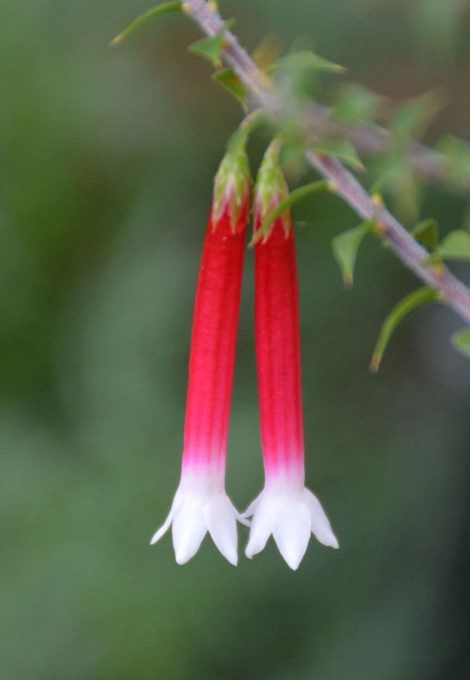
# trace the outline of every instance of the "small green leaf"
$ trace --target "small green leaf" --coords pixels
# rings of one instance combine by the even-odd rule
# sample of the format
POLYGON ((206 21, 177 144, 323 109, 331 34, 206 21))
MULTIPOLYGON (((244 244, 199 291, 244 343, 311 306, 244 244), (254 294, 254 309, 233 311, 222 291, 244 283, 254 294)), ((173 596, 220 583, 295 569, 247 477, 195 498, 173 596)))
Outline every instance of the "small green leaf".
POLYGON ((190 51, 210 61, 215 67, 220 66, 221 62, 221 54, 224 48, 225 40, 225 30, 223 30, 215 36, 201 39, 189 46, 190 51))
POLYGON ((386 319, 382 327, 373 355, 370 366, 370 369, 373 373, 378 371, 385 351, 392 335, 401 322, 414 310, 425 303, 436 302, 440 300, 440 295, 438 291, 431 288, 425 287, 417 290, 406 297, 394 307, 386 319))
POLYGON ((470 144, 454 137, 449 136, 442 139, 437 146, 438 151, 445 156, 449 161, 450 177, 452 182, 459 186, 470 186, 470 144))
POLYGON ((332 241, 332 246, 333 254, 342 272, 345 287, 352 287, 354 280, 354 273, 355 265, 359 248, 363 240, 372 227, 372 222, 365 222, 357 227, 346 231, 336 237, 332 241))
POLYGON ((461 352, 467 357, 470 358, 470 329, 466 329, 453 335, 452 342, 455 348, 461 352))
POLYGON ((353 169, 357 171, 363 171, 364 167, 358 155, 356 150, 352 144, 346 140, 340 139, 325 139, 315 146, 317 153, 335 156, 351 167, 353 169))
POLYGON ((244 109, 246 109, 248 96, 248 91, 247 89, 232 69, 227 68, 216 71, 212 76, 213 80, 220 84, 223 88, 231 93, 242 105, 244 109))
POLYGON ((321 180, 298 188, 289 193, 287 197, 278 204, 276 208, 267 215, 262 225, 256 232, 249 245, 252 247, 269 234, 270 228, 275 221, 285 213, 290 210, 292 206, 311 195, 318 192, 329 188, 329 182, 321 180))
POLYGON ((434 250, 437 247, 439 239, 439 230, 437 221, 433 219, 428 219, 418 224, 411 232, 415 239, 430 250, 434 250))
POLYGON ((435 252, 436 255, 445 260, 453 260, 470 261, 470 233, 463 230, 457 230, 448 234, 441 243, 435 252))
POLYGON ((409 100, 401 104, 391 120, 390 125, 392 132, 400 138, 408 140, 412 138, 418 138, 422 136, 431 122, 435 117, 443 108, 445 103, 442 92, 435 90, 409 100))
POLYGON ((115 46, 122 43, 132 34, 154 19, 165 14, 182 12, 183 3, 179 1, 174 2, 168 2, 153 8, 137 18, 126 28, 113 39, 110 43, 111 46, 115 46))
POLYGON ((340 65, 332 62, 318 55, 312 51, 302 50, 303 51, 293 52, 280 59, 275 62, 274 67, 276 71, 280 70, 288 72, 295 72, 308 70, 312 72, 321 72, 344 73, 347 69, 340 65))
POLYGON ((336 92, 336 103, 333 109, 333 112, 336 119, 344 123, 359 123, 368 122, 375 119, 385 99, 361 85, 352 83, 340 86, 336 92))
POLYGON ((341 73, 345 70, 342 66, 332 63, 310 51, 293 52, 275 62, 270 70, 274 73, 280 87, 291 105, 298 101, 302 102, 311 97, 315 94, 318 83, 318 75, 323 72, 337 73, 341 73))

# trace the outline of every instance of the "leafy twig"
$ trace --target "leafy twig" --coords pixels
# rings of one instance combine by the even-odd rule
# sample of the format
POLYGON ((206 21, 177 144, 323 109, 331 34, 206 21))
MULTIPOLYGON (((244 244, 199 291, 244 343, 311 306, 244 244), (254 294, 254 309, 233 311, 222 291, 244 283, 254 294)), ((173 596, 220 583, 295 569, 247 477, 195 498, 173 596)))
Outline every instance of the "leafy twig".
MULTIPOLYGON (((383 240, 404 264, 414 272, 416 276, 440 293, 440 299, 452 308, 466 321, 470 323, 470 290, 442 265, 434 266, 425 262, 429 254, 383 205, 378 204, 374 197, 369 195, 355 177, 335 157, 306 150, 306 159, 323 177, 329 180, 339 196, 364 220, 374 220, 380 227, 380 233, 383 240)), ((284 105, 280 94, 275 90, 267 77, 262 73, 231 31, 226 31, 226 38, 222 55, 227 64, 232 68, 250 92, 254 105, 259 106, 275 118, 281 116, 284 110, 284 105)), ((209 37, 218 35, 225 25, 213 2, 209 4, 202 0, 186 0, 183 7, 203 32, 209 37)))

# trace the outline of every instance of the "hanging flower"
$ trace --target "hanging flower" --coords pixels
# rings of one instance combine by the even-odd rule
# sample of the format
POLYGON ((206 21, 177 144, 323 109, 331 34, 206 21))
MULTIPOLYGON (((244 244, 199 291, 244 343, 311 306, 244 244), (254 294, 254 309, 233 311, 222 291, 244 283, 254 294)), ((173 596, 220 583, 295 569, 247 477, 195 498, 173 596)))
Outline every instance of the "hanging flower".
POLYGON ((152 539, 151 544, 155 544, 172 525, 173 543, 177 563, 183 564, 192 558, 198 550, 205 535, 209 532, 216 546, 230 563, 237 565, 237 541, 236 520, 244 521, 233 506, 225 491, 225 474, 229 416, 231 402, 246 234, 250 196, 250 178, 244 140, 236 139, 229 148, 216 176, 213 203, 207 230, 197 288, 192 336, 181 479, 169 514, 165 522, 152 539))
MULTIPOLYGON (((297 272, 294 236, 290 214, 289 210, 274 222, 268 235, 257 243, 255 256, 256 300, 255 306, 256 324, 256 346, 262 444, 265 475, 264 489, 246 511, 245 517, 253 516, 246 554, 249 558, 263 550, 271 533, 286 563, 293 569, 297 569, 305 553, 312 532, 321 543, 337 549, 339 545, 320 502, 305 486, 303 417, 302 412, 300 334, 297 272)), ((255 199, 255 230, 259 229, 267 215, 289 194, 278 160, 279 147, 276 141, 268 149, 258 176, 255 199)))

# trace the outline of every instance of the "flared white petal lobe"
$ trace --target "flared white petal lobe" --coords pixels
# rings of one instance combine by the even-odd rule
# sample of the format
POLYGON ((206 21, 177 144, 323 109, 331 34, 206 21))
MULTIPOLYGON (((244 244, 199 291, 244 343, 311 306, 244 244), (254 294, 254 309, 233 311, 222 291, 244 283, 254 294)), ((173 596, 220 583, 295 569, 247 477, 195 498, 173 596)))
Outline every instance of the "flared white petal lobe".
POLYGON ((339 549, 339 543, 333 531, 325 512, 318 499, 307 489, 305 489, 304 493, 306 497, 310 512, 311 526, 311 530, 319 542, 328 547, 331 547, 335 549, 339 549))
POLYGON ((281 554, 288 565, 291 569, 296 570, 299 566, 304 556, 308 546, 311 532, 311 527, 310 514, 308 508, 301 502, 289 504, 283 509, 273 530, 273 537, 281 554))
POLYGON ((181 565, 189 561, 197 552, 207 532, 207 528, 204 519, 204 497, 196 494, 186 494, 180 507, 175 514, 172 525, 172 536, 176 562, 181 565))
POLYGON ((272 532, 277 520, 277 511, 276 504, 267 499, 262 492, 246 511, 245 516, 253 515, 251 526, 249 539, 245 553, 249 559, 263 550, 272 532))
POLYGON ((218 494, 218 497, 214 499, 211 503, 207 504, 204 510, 205 519, 207 528, 216 546, 224 557, 233 565, 236 566, 238 562, 237 545, 237 535, 236 518, 238 514, 228 498, 225 494, 218 494))
POLYGON ((277 487, 272 488, 266 487, 257 499, 247 510, 246 515, 253 515, 249 541, 246 550, 246 555, 250 558, 263 550, 271 533, 281 554, 290 568, 296 570, 303 558, 307 549, 311 533, 323 544, 335 548, 339 545, 321 505, 317 498, 308 490, 302 487, 295 490, 282 490, 277 487))
POLYGON ((240 516, 223 490, 205 490, 189 491, 186 484, 178 489, 170 513, 162 526, 155 534, 151 541, 152 546, 172 527, 173 544, 176 562, 181 565, 189 561, 198 551, 205 535, 209 532, 216 546, 228 561, 235 566, 238 560, 237 551, 237 536, 236 521, 240 516))

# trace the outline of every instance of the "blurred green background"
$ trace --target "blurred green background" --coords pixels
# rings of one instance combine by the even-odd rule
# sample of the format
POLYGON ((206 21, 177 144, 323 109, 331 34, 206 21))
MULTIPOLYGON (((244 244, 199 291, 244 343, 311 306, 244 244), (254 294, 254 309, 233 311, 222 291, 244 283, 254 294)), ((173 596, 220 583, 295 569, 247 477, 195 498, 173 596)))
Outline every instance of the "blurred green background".
MULTIPOLYGON (((118 50, 106 47, 109 40, 149 4, 143 0, 35 0, 28 3, 6 0, 0 4, 0 278, 0 422, 2 558, 0 564, 0 677, 5 680, 256 680, 452 680, 470 677, 468 654, 469 481, 470 399, 469 364, 451 349, 448 337, 463 324, 445 309, 423 309, 398 331, 378 377, 368 374, 368 361, 383 315, 417 283, 388 252, 371 242, 360 254, 356 288, 345 292, 331 254, 330 238, 358 221, 334 198, 316 199, 298 209, 296 216, 307 224, 298 234, 304 354, 304 385, 309 484, 323 500, 343 547, 337 554, 313 542, 298 573, 289 571, 272 544, 257 558, 232 568, 206 539, 198 556, 184 568, 175 565, 169 537, 152 550, 147 542, 166 515, 178 481, 193 296, 213 177, 225 142, 240 118, 236 104, 210 81, 208 65, 185 51, 199 33, 186 21, 171 17, 139 34, 118 50)), ((222 2, 225 16, 236 15, 238 33, 251 50, 268 33, 278 34, 287 47, 300 36, 326 57, 349 66, 351 77, 391 97, 407 97, 435 86, 446 89, 450 101, 435 130, 469 137, 470 11, 462 0, 255 0, 240 2, 222 2)), ((252 254, 248 254, 230 445, 228 488, 237 506, 244 507, 262 487, 252 326, 252 254)), ((466 203, 457 196, 433 190, 424 201, 424 216, 436 215, 448 229, 459 225, 466 203)), ((241 552, 248 536, 240 529, 241 552)))

